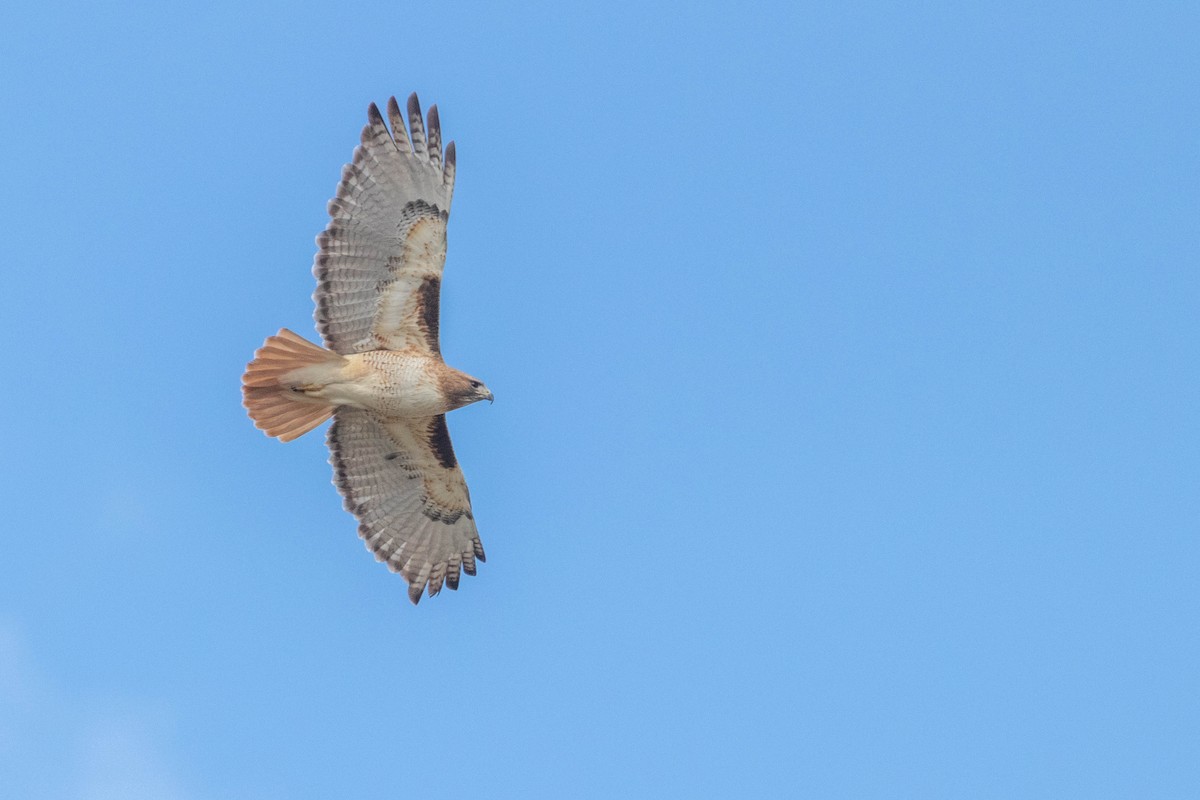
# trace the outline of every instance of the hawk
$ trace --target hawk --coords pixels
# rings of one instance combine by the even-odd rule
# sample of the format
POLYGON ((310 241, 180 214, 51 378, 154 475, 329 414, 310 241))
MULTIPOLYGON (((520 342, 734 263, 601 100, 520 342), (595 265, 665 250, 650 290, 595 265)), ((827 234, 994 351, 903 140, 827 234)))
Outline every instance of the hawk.
POLYGON ((424 592, 435 596, 444 585, 457 590, 461 572, 473 576, 485 556, 474 520, 468 490, 451 443, 445 413, 494 396, 483 382, 444 363, 439 346, 439 297, 446 250, 446 232, 455 178, 455 143, 449 142, 443 155, 438 111, 432 106, 424 123, 416 93, 408 98, 406 118, 393 96, 386 105, 390 128, 373 103, 351 163, 343 168, 336 195, 328 204, 330 222, 318 239, 313 271, 317 280, 315 320, 324 348, 284 328, 256 351, 242 378, 243 403, 256 426, 269 436, 290 442, 333 417, 327 437, 336 484, 369 551, 407 581, 409 598, 416 605, 424 592))

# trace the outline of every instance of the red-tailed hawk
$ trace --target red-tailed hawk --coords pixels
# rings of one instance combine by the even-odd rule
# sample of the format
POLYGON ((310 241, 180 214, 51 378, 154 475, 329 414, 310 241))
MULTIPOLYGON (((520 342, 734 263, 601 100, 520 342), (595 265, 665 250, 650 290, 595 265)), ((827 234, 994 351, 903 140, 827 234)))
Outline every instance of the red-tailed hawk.
POLYGON ((313 271, 317 279, 315 320, 326 347, 320 347, 285 329, 268 338, 247 367, 242 380, 244 404, 258 428, 282 441, 292 441, 333 416, 328 435, 335 484, 359 523, 359 533, 375 557, 407 580, 414 605, 426 589, 431 597, 445 585, 457 590, 461 571, 473 576, 485 557, 472 512, 468 490, 451 444, 444 413, 494 396, 482 382, 443 363, 438 342, 439 297, 446 250, 446 229, 454 186, 456 146, 450 141, 443 156, 437 106, 429 108, 427 129, 415 93, 407 103, 407 124, 394 97, 387 104, 391 132, 374 103, 368 109, 368 122, 328 209, 332 221, 320 236, 313 271))

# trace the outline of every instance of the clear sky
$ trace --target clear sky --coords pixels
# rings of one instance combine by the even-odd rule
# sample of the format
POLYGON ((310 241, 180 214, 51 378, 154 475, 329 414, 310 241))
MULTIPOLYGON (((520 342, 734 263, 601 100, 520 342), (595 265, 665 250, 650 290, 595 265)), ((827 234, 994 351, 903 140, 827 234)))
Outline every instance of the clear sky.
POLYGON ((8 12, 0 29, 0 169, 2 173, 5 468, 0 568, 0 796, 78 800, 172 800, 431 797, 1194 798, 1200 795, 1200 439, 1197 421, 1200 288, 1200 11, 1190 3, 479 3, 44 3, 8 12), (312 338, 313 241, 371 103, 413 91, 440 108, 444 134, 458 143, 458 174, 441 313, 446 359, 487 382, 498 398, 449 418, 490 560, 458 590, 411 607, 402 581, 370 558, 332 485, 321 433, 284 446, 255 431, 240 405, 239 372, 264 337, 284 325, 312 338))

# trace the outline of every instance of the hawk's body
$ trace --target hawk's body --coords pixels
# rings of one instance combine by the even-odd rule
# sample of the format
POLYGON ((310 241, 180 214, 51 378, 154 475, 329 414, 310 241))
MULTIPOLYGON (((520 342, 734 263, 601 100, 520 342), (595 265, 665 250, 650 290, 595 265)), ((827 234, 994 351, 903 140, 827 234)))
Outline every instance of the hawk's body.
POLYGON ((467 488, 453 452, 444 413, 492 396, 483 383, 443 363, 438 340, 438 307, 446 247, 446 226, 453 192, 455 152, 451 141, 443 159, 436 105, 429 110, 428 141, 415 94, 409 98, 407 127, 394 98, 388 102, 391 133, 373 104, 352 164, 345 166, 336 196, 329 204, 331 223, 318 239, 319 251, 315 261, 317 324, 327 347, 323 349, 286 330, 268 339, 243 376, 244 402, 258 428, 288 442, 334 416, 328 437, 337 486, 360 523, 358 531, 377 558, 408 579, 410 598, 416 603, 425 589, 433 596, 444 584, 456 590, 461 571, 471 575, 484 554, 473 519, 467 488))

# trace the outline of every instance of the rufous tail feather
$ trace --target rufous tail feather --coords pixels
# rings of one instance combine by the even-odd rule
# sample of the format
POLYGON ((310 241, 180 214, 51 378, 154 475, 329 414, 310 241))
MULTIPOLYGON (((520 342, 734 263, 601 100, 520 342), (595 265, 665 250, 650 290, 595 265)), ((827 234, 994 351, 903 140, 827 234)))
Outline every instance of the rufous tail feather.
POLYGON ((255 352, 254 358, 247 366, 242 379, 243 403, 256 426, 270 436, 285 442, 291 441, 313 429, 331 417, 334 407, 306 395, 288 382, 287 376, 297 369, 322 364, 338 365, 346 361, 340 355, 310 342, 289 330, 281 329, 277 335, 268 337, 262 347, 255 352))

